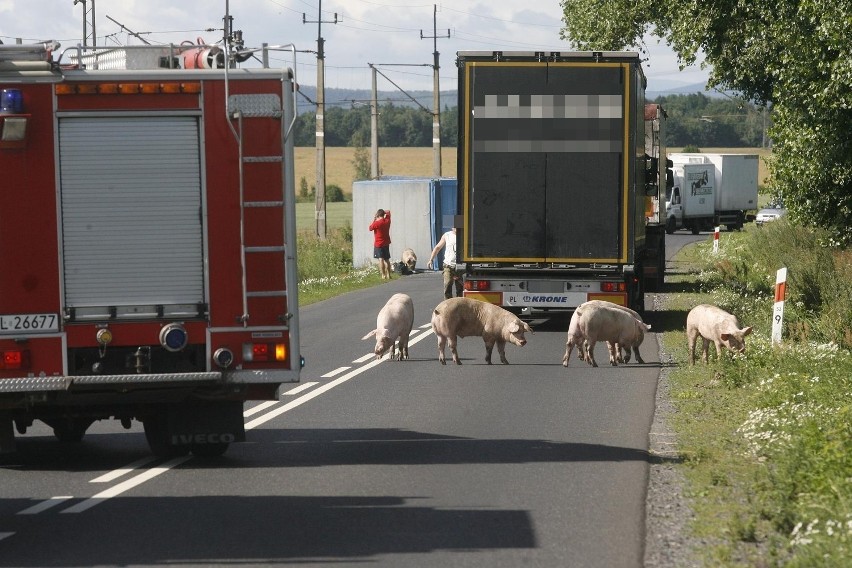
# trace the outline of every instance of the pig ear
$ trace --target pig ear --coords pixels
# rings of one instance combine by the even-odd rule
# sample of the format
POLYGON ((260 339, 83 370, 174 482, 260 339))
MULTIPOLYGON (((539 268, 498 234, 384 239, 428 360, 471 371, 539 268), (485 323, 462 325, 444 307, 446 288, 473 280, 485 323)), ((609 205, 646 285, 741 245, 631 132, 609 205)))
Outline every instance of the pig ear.
POLYGON ((643 324, 648 332, 649 331, 650 331, 652 326, 649 324, 643 324))
POLYGON ((749 335, 752 331, 753 330, 752 326, 748 326, 750 327, 747 327, 742 330, 743 336, 745 336, 749 335))
POLYGON ((365 340, 376 335, 377 331, 378 330, 374 329, 362 338, 362 340, 365 340))
POLYGON ((726 341, 728 341, 731 335, 730 333, 721 333, 720 336, 721 340, 726 341))
POLYGON ((531 327, 527 322, 522 322, 524 321, 520 322, 523 324, 525 331, 527 331, 534 334, 534 332, 531 327))
POLYGON ((509 324, 508 329, 509 333, 514 333, 518 332, 521 328, 519 321, 520 320, 514 320, 509 324))

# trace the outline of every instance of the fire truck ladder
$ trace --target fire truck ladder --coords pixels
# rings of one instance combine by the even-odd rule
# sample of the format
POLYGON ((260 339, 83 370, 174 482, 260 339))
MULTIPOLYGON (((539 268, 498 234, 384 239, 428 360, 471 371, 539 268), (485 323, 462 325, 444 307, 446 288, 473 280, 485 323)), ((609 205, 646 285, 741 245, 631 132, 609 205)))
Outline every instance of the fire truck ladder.
POLYGON ((239 152, 241 261, 243 300, 243 314, 237 319, 247 327, 250 318, 249 303, 250 298, 263 297, 284 297, 288 294, 285 289, 249 290, 248 284, 246 256, 261 253, 277 253, 280 257, 283 266, 287 249, 285 237, 282 226, 282 241, 280 245, 262 246, 251 246, 246 244, 245 230, 247 217, 251 217, 252 211, 271 208, 279 208, 283 210, 285 206, 284 193, 286 189, 284 177, 280 189, 280 195, 272 200, 246 200, 246 173, 253 165, 279 163, 283 169, 283 139, 281 151, 273 155, 245 155, 245 138, 252 133, 252 127, 249 123, 263 119, 277 120, 281 122, 282 132, 285 125, 281 101, 276 95, 230 95, 229 100, 229 112, 236 121, 236 129, 239 152))
MULTIPOLYGON (((282 89, 281 94, 230 94, 227 63, 225 67, 225 84, 229 125, 238 143, 239 161, 240 233, 241 237, 242 301, 243 313, 237 320, 248 327, 250 318, 249 301, 253 298, 287 297, 287 272, 285 268, 281 281, 282 289, 248 289, 247 255, 274 253, 283 268, 288 256, 293 258, 295 250, 288 252, 288 246, 295 249, 295 232, 288 228, 286 209, 287 179, 285 169, 294 165, 284 163, 286 145, 295 123, 296 92, 287 93, 282 89), (253 212, 275 208, 281 209, 282 228, 280 244, 261 246, 246 245, 246 219, 253 212), (246 182, 248 169, 270 163, 280 164, 281 185, 271 200, 246 200, 247 191, 246 182), (280 143, 273 153, 265 155, 246 155, 246 138, 260 131, 269 131, 262 122, 275 119, 280 136, 280 143), (292 97, 292 110, 288 114, 284 97, 292 97), (293 242, 288 242, 288 233, 293 236, 293 242)), ((262 47, 264 67, 268 67, 268 51, 273 50, 285 50, 292 51, 295 66, 295 45, 262 47)), ((289 314, 281 314, 281 322, 286 322, 289 314)), ((251 54, 256 50, 246 50, 243 55, 251 54)), ((283 75, 293 72, 284 68, 283 75)), ((282 85, 288 83, 282 75, 282 85)))

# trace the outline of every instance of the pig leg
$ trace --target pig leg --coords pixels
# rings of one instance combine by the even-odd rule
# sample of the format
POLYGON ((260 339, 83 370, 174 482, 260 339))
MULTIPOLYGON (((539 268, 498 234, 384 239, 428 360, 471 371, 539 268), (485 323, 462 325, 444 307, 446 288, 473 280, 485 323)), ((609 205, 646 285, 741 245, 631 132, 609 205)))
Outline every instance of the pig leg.
POLYGON ((721 361, 722 359, 722 355, 723 351, 722 347, 722 343, 720 340, 716 340, 715 343, 716 350, 717 356, 717 361, 721 361))
POLYGON ((409 337, 406 333, 406 335, 400 336, 399 347, 399 360, 406 359, 406 361, 409 357, 408 348, 409 337))
POLYGON ((573 350, 573 342, 569 340, 566 344, 566 349, 562 359, 562 366, 567 367, 570 360, 570 357, 573 350))
POLYGON ((706 365, 709 361, 709 348, 710 340, 706 339, 702 337, 702 360, 706 365))
POLYGON ((488 365, 492 364, 491 359, 493 349, 495 341, 493 340, 490 341, 486 339, 484 339, 485 346, 486 352, 485 360, 488 365))
POLYGON ((640 355, 640 353, 638 347, 633 346, 635 347, 632 348, 637 363, 642 364, 646 364, 640 355))
POLYGON ((598 366, 594 357, 594 349, 596 341, 592 340, 587 342, 586 349, 586 353, 587 359, 585 360, 594 367, 598 367, 598 366))
POLYGON ((442 335, 438 335, 438 356, 439 360, 442 365, 446 365, 445 354, 445 350, 447 343, 447 337, 442 335))
POLYGON ((695 351, 697 339, 697 333, 694 332, 694 330, 688 330, 687 334, 688 340, 688 348, 690 365, 694 365, 695 361, 695 351))
POLYGON ((500 357, 500 359, 503 364, 510 364, 505 355, 505 341, 497 340, 497 346, 500 357))
POLYGON ((448 337, 448 343, 452 354, 453 362, 458 365, 462 364, 458 355, 457 348, 457 335, 452 335, 448 337))
POLYGON ((606 342, 607 348, 609 354, 610 364, 617 367, 620 356, 620 346, 616 343, 606 342))

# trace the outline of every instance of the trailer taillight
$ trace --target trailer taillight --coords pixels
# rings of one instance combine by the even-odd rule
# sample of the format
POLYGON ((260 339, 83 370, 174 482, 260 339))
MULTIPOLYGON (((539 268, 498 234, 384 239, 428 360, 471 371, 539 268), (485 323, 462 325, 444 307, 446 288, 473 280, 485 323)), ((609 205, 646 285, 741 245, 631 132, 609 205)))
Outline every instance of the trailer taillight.
POLYGON ((30 355, 29 350, 10 350, 0 351, 0 369, 4 370, 27 369, 30 365, 30 355))
POLYGON ((287 352, 287 346, 283 343, 243 343, 243 360, 249 362, 277 361, 282 362, 286 360, 287 352))
POLYGON ((464 283, 464 289, 470 291, 486 291, 490 290, 490 281, 486 280, 466 280, 464 283))
POLYGON ((606 292, 623 292, 627 291, 627 286, 625 282, 601 282, 601 291, 606 292))

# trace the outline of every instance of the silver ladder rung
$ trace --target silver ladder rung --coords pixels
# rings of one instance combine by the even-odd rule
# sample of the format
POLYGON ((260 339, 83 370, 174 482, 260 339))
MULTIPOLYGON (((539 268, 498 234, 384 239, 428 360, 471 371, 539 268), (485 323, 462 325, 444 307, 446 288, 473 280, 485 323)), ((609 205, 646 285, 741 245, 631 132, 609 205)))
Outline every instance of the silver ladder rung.
POLYGON ((247 208, 262 208, 283 207, 284 203, 283 201, 248 201, 243 204, 247 208))
POLYGON ((283 161, 283 156, 279 156, 244 156, 243 159, 244 162, 254 163, 267 162, 279 162, 283 161))
POLYGON ((246 253, 252 253, 275 252, 286 252, 286 246, 246 246, 244 249, 246 253))
POLYGON ((270 290, 268 291, 251 291, 247 292, 247 297, 286 297, 288 293, 284 290, 270 290))

